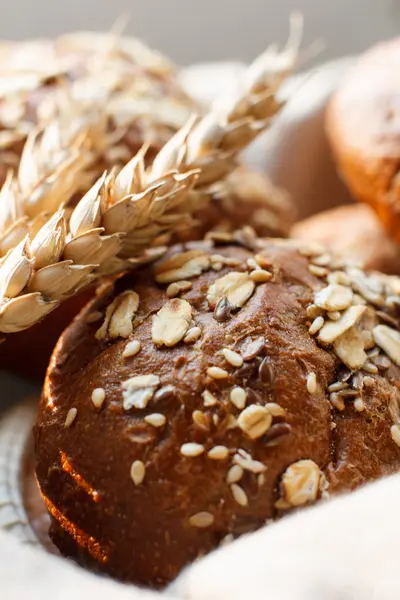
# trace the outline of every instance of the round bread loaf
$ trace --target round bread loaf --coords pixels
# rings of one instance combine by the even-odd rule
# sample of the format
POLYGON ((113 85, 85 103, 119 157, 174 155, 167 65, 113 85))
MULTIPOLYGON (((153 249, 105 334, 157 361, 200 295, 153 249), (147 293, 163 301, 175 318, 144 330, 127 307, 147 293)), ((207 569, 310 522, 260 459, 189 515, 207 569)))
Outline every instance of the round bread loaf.
POLYGON ((331 257, 319 248, 282 241, 261 241, 246 231, 215 236, 207 241, 175 246, 154 266, 120 278, 111 290, 88 305, 59 339, 48 370, 35 431, 38 484, 52 518, 51 537, 62 553, 123 580, 158 587, 172 580, 185 565, 213 549, 288 512, 398 470, 400 463, 400 340, 398 316, 400 279, 382 275, 368 275, 331 257))
POLYGON ((378 213, 379 217, 396 239, 400 240, 400 189, 398 176, 400 156, 400 38, 382 43, 365 53, 348 73, 344 81, 332 98, 327 114, 327 132, 342 176, 356 199, 369 203, 378 213))
POLYGON ((61 118, 65 138, 72 137, 73 131, 69 132, 68 127, 71 121, 76 125, 92 119, 97 109, 101 108, 105 125, 99 134, 99 123, 91 141, 96 150, 97 163, 93 169, 93 181, 99 176, 105 168, 125 164, 140 148, 145 141, 151 143, 146 159, 151 160, 157 152, 179 128, 185 124, 192 113, 203 110, 198 103, 185 93, 179 82, 176 69, 165 57, 149 48, 134 38, 124 37, 113 37, 109 34, 81 32, 52 39, 34 40, 23 42, 7 42, 0 44, 1 69, 3 77, 0 104, 0 184, 4 181, 8 170, 18 168, 24 143, 28 134, 49 121, 49 116, 58 116, 55 92, 67 88, 71 95, 71 113, 61 118), (80 113, 75 106, 75 101, 82 102, 87 108, 80 113), (89 114, 89 106, 94 114, 89 114))
POLYGON ((197 221, 197 225, 187 231, 183 231, 179 236, 181 241, 195 240, 202 239, 206 233, 212 230, 231 232, 241 227, 245 224, 253 228, 260 237, 288 237, 291 225, 295 222, 296 212, 294 205, 285 191, 273 185, 265 174, 244 165, 237 168, 224 180, 215 185, 212 191, 211 199, 204 208, 195 213, 194 217, 197 221))
POLYGON ((305 242, 312 240, 325 244, 337 256, 347 259, 352 259, 365 269, 370 270, 375 270, 390 274, 400 274, 400 247, 390 236, 371 207, 363 203, 358 203, 338 207, 318 214, 298 222, 292 227, 291 236, 305 242))

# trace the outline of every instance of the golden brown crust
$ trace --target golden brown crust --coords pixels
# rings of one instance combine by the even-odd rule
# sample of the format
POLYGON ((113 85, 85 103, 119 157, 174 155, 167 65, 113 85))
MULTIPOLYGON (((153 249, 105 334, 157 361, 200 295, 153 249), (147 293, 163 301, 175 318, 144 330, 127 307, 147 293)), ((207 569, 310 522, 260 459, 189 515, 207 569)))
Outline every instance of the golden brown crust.
MULTIPOLYGON (((368 327, 379 322, 372 307, 366 311, 359 296, 354 295, 349 282, 328 297, 326 276, 339 267, 314 250, 298 251, 293 243, 257 241, 246 236, 253 250, 239 246, 198 243, 174 247, 155 269, 155 277, 148 269, 118 280, 114 291, 94 301, 61 336, 49 367, 35 431, 38 481, 53 518, 51 536, 62 552, 93 564, 122 579, 159 587, 174 578, 184 565, 219 545, 226 537, 251 531, 291 509, 326 496, 330 489, 337 493, 399 468, 400 451, 396 443, 399 369, 371 343, 368 327), (342 338, 335 351, 322 340, 333 333, 317 325, 339 322, 333 308, 344 309, 351 302, 365 319, 362 346, 373 351, 363 369, 346 370, 337 352, 348 362, 354 360, 354 341, 342 338), (192 287, 175 297, 170 286, 185 275, 192 287), (330 314, 313 303, 330 307, 330 314)), ((358 271, 348 271, 360 290, 365 283, 358 271)), ((349 331, 359 341, 358 319, 349 331)))
POLYGON ((345 80, 332 99, 327 115, 327 132, 331 142, 341 174, 356 199, 369 203, 377 212, 383 223, 396 238, 400 240, 400 219, 399 212, 400 190, 397 179, 400 162, 400 136, 399 132, 400 106, 398 90, 400 83, 400 38, 379 44, 364 54, 349 72, 345 80))
POLYGON ((245 224, 251 226, 260 237, 287 237, 291 226, 295 220, 296 212, 294 205, 287 194, 281 189, 274 186, 264 174, 247 166, 240 166, 232 172, 226 180, 216 185, 210 201, 205 208, 197 212, 194 216, 198 225, 180 234, 180 241, 202 239, 208 231, 213 230, 232 232, 245 224))
POLYGON ((320 213, 296 223, 291 229, 291 237, 307 242, 313 240, 324 244, 338 256, 354 260, 365 268, 392 274, 400 274, 400 248, 390 237, 373 210, 365 204, 361 203, 342 206, 320 213))

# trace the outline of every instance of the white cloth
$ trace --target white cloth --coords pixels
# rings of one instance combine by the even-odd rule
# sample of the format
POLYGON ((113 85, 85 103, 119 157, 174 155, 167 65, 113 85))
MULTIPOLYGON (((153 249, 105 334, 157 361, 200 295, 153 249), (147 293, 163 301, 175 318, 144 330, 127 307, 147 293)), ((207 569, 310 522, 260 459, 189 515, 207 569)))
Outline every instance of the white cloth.
POLYGON ((400 579, 398 573, 400 554, 400 526, 398 522, 398 510, 400 494, 400 474, 365 487, 354 493, 305 510, 243 538, 209 555, 188 568, 168 590, 161 594, 147 592, 132 586, 125 586, 86 572, 68 561, 20 544, 8 534, 0 532, 0 598, 7 600, 121 600, 129 599, 148 600, 176 598, 183 600, 339 600, 398 600, 400 596, 400 579))

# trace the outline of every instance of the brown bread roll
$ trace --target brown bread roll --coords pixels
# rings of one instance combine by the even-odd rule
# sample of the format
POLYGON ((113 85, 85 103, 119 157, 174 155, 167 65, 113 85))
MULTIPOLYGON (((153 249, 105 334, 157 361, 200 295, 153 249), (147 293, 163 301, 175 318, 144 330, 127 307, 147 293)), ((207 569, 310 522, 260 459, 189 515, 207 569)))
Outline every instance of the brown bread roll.
POLYGON ((292 227, 291 236, 305 242, 313 240, 324 244, 338 256, 354 260, 368 270, 376 270, 390 274, 400 274, 400 247, 389 235, 372 208, 363 203, 342 206, 320 213, 298 222, 292 227))
POLYGON ((123 580, 159 587, 174 579, 182 567, 221 544, 296 509, 393 472, 400 467, 400 335, 398 329, 399 279, 381 275, 369 276, 313 247, 289 242, 258 241, 249 231, 213 241, 176 246, 152 269, 147 268, 118 280, 113 291, 93 301, 60 338, 48 370, 35 431, 38 483, 52 518, 51 537, 62 553, 123 580))
MULTIPOLYGON (((0 184, 4 181, 8 170, 18 168, 24 143, 29 133, 48 122, 50 116, 59 115, 54 100, 57 92, 69 90, 72 111, 59 119, 64 122, 61 130, 65 139, 72 138, 72 129, 83 125, 85 121, 92 124, 99 107, 103 113, 98 117, 97 131, 93 131, 90 140, 97 162, 93 166, 93 181, 107 168, 127 162, 146 141, 150 143, 149 160, 187 120, 192 113, 203 110, 194 99, 185 93, 179 82, 176 68, 168 59, 133 38, 112 36, 111 34, 77 32, 52 39, 31 40, 24 42, 5 42, 0 45, 1 75, 0 122, 0 184), (73 109, 76 101, 85 103, 86 109, 73 109), (106 122, 100 126, 101 117, 106 122)), ((66 150, 64 160, 69 157, 66 150)))
POLYGON ((209 231, 231 232, 247 224, 261 237, 287 237, 296 216, 296 210, 293 203, 285 191, 273 185, 265 174, 248 166, 242 165, 236 168, 226 179, 215 185, 211 195, 211 200, 202 208, 194 214, 194 218, 197 222, 194 227, 183 231, 179 235, 179 241, 201 240, 209 231))
POLYGON ((327 113, 327 130, 339 169, 346 183, 356 199, 370 204, 377 212, 381 220, 395 238, 400 241, 400 190, 398 174, 398 168, 400 157, 400 132, 399 128, 400 116, 400 38, 381 43, 365 53, 349 71, 345 79, 334 95, 327 113))

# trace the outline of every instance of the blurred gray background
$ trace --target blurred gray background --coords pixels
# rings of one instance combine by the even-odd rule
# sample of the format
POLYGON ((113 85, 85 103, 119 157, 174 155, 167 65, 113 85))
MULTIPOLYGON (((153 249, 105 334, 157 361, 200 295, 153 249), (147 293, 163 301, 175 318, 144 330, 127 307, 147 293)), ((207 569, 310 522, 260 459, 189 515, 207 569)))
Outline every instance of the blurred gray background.
POLYGON ((300 9, 306 17, 306 43, 322 37, 326 44, 326 49, 321 57, 325 59, 359 51, 378 40, 395 35, 399 31, 400 19, 400 0, 0 0, 0 37, 18 39, 29 37, 47 36, 78 29, 108 30, 119 15, 124 13, 131 14, 127 31, 144 39, 182 64, 210 60, 239 59, 247 61, 262 50, 270 40, 282 41, 286 38, 288 26, 288 15, 292 9, 300 9))

